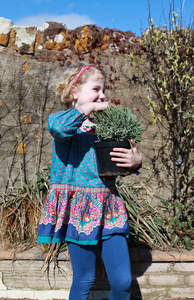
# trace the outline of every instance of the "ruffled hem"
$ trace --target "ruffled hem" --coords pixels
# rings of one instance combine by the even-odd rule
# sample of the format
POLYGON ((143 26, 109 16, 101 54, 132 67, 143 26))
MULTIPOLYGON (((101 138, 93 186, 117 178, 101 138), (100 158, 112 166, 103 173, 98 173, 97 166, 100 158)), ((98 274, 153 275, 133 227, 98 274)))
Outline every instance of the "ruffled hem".
POLYGON ((63 184, 65 185, 52 185, 48 194, 47 197, 42 214, 39 227, 39 235, 38 242, 48 242, 48 240, 53 242, 57 241, 58 242, 64 240, 73 240, 78 242, 76 243, 93 243, 104 238, 106 236, 118 233, 128 234, 128 219, 125 207, 123 202, 117 191, 116 187, 86 188, 69 185, 63 184))

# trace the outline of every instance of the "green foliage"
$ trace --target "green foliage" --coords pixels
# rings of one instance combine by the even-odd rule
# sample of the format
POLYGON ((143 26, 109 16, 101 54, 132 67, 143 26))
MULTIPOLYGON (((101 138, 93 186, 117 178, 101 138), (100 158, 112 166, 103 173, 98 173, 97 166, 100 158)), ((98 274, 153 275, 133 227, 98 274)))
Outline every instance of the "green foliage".
POLYGON ((194 203, 192 202, 184 204, 180 203, 181 202, 171 203, 165 200, 161 200, 164 210, 164 225, 167 230, 168 234, 170 238, 172 248, 173 247, 186 248, 187 250, 191 250, 193 249, 193 245, 192 241, 194 241, 194 203), (169 216, 169 212, 171 214, 174 210, 175 206, 179 213, 174 216, 169 216))
POLYGON ((173 13, 173 17, 170 21, 171 29, 168 30, 165 25, 162 29, 156 26, 151 18, 150 23, 150 27, 143 35, 143 39, 142 43, 147 50, 146 55, 146 59, 150 64, 150 68, 152 75, 152 87, 150 91, 159 97, 159 103, 155 102, 151 93, 148 96, 149 105, 152 118, 152 121, 155 123, 157 119, 161 120, 164 116, 170 124, 174 122, 177 123, 177 117, 179 114, 182 120, 183 116, 183 113, 188 111, 191 107, 192 89, 194 77, 193 54, 193 47, 194 45, 192 29, 186 29, 179 25, 177 21, 178 14, 173 13))
POLYGON ((130 239, 131 243, 135 244, 138 242, 142 243, 142 242, 151 248, 155 248, 166 249, 170 248, 170 241, 169 236, 167 231, 164 227, 164 219, 160 215, 157 210, 152 207, 152 206, 145 202, 139 201, 137 198, 138 189, 133 188, 126 185, 122 184, 118 186, 119 192, 125 202, 129 220, 130 234, 130 239))
POLYGON ((141 134, 144 130, 137 118, 138 117, 130 112, 132 111, 128 108, 118 107, 112 105, 105 110, 98 112, 94 112, 94 122, 96 125, 96 133, 99 140, 104 140, 125 141, 129 141, 129 143, 132 138, 136 143, 142 140, 141 134))
MULTIPOLYGON (((138 195, 140 191, 140 188, 136 188, 131 185, 127 185, 119 182, 118 187, 119 192, 125 202, 126 207, 128 214, 130 230, 130 242, 135 245, 142 242, 151 248, 156 248, 170 250, 174 249, 184 250, 182 249, 193 250, 194 232, 194 204, 191 200, 189 204, 173 203, 165 200, 161 200, 163 210, 154 208, 147 202, 139 200, 138 195), (180 214, 174 216, 173 212, 175 207, 176 207, 180 214)), ((148 194, 146 198, 149 198, 148 194)))
POLYGON ((15 247, 22 246, 22 248, 27 247, 34 245, 37 241, 37 237, 38 227, 42 207, 45 201, 49 186, 49 174, 47 170, 38 174, 36 180, 37 178, 35 185, 32 186, 30 183, 24 184, 22 188, 14 188, 7 196, 5 202, 1 202, 0 205, 2 216, 0 223, 1 226, 0 239, 1 244, 5 247, 15 247))
MULTIPOLYGON (((193 124, 194 118, 194 107, 193 103, 194 95, 194 47, 193 28, 183 28, 181 21, 176 13, 171 10, 175 1, 172 1, 171 9, 169 15, 169 29, 166 24, 161 28, 157 27, 152 19, 150 19, 150 27, 143 33, 142 40, 142 45, 145 51, 139 57, 133 54, 130 55, 131 62, 135 62, 141 71, 148 86, 147 91, 148 107, 150 111, 151 119, 151 124, 155 124, 160 123, 160 131, 163 141, 163 145, 159 151, 158 156, 162 156, 163 160, 168 161, 164 166, 166 166, 166 174, 172 193, 172 200, 174 203, 183 201, 188 202, 189 198, 193 196, 192 191, 192 181, 190 177, 192 173, 193 165, 192 157, 194 148, 194 128, 193 124)), ((180 213, 175 205, 175 212, 180 213)))

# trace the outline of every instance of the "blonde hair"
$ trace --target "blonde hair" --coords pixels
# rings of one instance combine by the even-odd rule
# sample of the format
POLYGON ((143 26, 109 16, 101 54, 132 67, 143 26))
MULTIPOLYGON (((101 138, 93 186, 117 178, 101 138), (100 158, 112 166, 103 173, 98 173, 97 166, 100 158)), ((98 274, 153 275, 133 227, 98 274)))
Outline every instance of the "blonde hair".
POLYGON ((77 75, 86 67, 88 66, 88 65, 82 62, 78 62, 80 63, 71 63, 69 66, 61 67, 58 72, 55 76, 51 85, 52 88, 56 94, 56 95, 60 100, 62 104, 64 104, 65 108, 69 108, 72 101, 73 101, 73 97, 72 96, 71 91, 74 86, 80 88, 78 87, 87 82, 90 76, 97 76, 100 78, 105 78, 105 74, 101 69, 96 66, 87 69, 76 79, 77 75))

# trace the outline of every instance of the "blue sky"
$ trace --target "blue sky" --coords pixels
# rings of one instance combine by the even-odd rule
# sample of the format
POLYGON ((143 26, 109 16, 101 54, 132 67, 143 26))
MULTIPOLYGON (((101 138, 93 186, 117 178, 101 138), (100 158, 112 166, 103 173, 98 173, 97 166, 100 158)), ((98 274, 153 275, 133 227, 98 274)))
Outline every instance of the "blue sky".
MULTIPOLYGON (((106 27, 123 31, 129 30, 136 34, 136 36, 141 36, 141 34, 148 26, 149 13, 148 10, 148 0, 93 0, 41 0, 2 0, 0 7, 0 17, 12 20, 15 25, 20 25, 24 26, 35 25, 43 28, 44 21, 54 21, 65 24, 68 29, 73 29, 79 26, 90 24, 95 24, 102 28, 106 27)), ((161 26, 168 20, 169 4, 170 0, 150 0, 151 15, 156 25, 161 26)), ((194 0, 174 0, 175 4, 175 12, 180 14, 182 10, 182 13, 185 26, 192 23, 194 10, 194 0)))

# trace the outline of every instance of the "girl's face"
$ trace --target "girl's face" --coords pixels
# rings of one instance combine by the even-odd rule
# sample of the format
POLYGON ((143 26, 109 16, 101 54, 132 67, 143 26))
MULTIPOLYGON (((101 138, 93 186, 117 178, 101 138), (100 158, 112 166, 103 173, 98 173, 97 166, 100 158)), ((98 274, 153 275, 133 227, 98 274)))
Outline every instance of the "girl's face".
POLYGON ((90 76, 87 82, 79 87, 74 89, 73 93, 73 97, 76 102, 75 107, 81 106, 81 105, 93 102, 100 102, 104 101, 105 97, 104 93, 104 89, 105 79, 102 77, 91 75, 93 76, 90 76))

